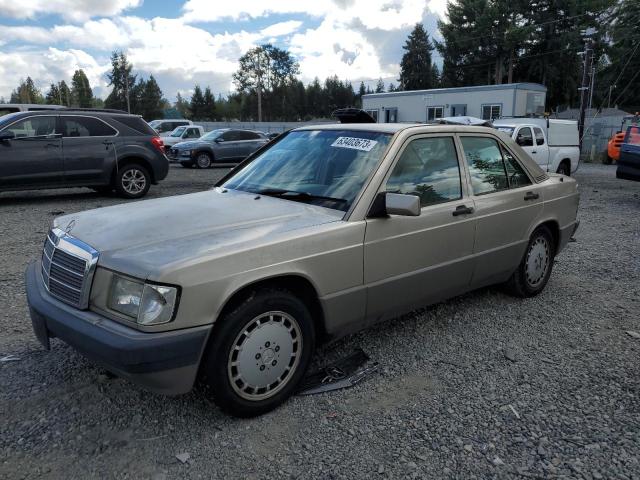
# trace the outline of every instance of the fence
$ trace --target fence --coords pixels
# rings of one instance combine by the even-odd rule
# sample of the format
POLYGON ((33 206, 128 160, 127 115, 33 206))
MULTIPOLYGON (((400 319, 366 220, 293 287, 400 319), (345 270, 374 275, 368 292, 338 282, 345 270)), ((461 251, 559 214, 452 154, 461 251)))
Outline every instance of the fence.
POLYGON ((236 121, 224 122, 204 122, 194 121, 195 124, 200 125, 207 131, 224 128, 244 129, 260 131, 266 133, 281 133, 285 131, 305 125, 335 123, 335 122, 324 120, 317 120, 319 121, 303 122, 240 122, 236 121))

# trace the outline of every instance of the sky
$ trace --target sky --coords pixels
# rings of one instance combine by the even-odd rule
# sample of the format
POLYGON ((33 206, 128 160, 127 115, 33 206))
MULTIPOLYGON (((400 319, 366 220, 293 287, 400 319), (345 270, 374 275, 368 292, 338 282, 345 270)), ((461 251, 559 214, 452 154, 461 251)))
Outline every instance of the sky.
POLYGON ((30 76, 45 93, 50 84, 64 79, 68 84, 75 69, 83 68, 97 96, 105 98, 110 91, 106 74, 109 70, 111 51, 120 50, 126 53, 136 72, 145 78, 153 74, 167 99, 174 101, 177 91, 188 98, 194 85, 209 86, 216 95, 233 91, 232 74, 237 70, 239 56, 259 44, 270 43, 289 51, 300 64, 300 79, 307 84, 317 76, 322 80, 331 75, 351 80, 356 88, 361 80, 373 86, 380 77, 387 82, 397 83, 403 44, 415 24, 422 21, 430 35, 439 38, 436 21, 444 16, 447 0, 103 0, 0 0, 0 97, 7 99, 22 79, 30 76))

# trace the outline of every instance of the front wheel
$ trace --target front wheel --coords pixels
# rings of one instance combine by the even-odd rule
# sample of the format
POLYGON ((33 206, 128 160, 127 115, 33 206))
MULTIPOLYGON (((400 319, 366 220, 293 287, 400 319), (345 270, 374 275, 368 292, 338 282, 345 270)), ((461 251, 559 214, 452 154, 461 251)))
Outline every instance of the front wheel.
POLYGON ((119 169, 116 175, 115 188, 118 193, 125 198, 132 199, 140 198, 146 195, 150 187, 151 179, 147 169, 138 164, 129 164, 119 169))
POLYGON ((551 274, 555 253, 555 243, 552 235, 549 229, 545 226, 540 226, 532 233, 524 256, 517 269, 506 284, 507 291, 515 296, 524 297, 531 297, 540 293, 545 287, 551 274))
POLYGON ((212 161, 211 156, 207 153, 202 152, 197 155, 196 160, 196 164, 197 168, 204 169, 210 168, 212 163, 212 161))
POLYGON ((288 291, 268 288, 258 290, 247 296, 244 302, 218 320, 201 366, 202 380, 211 388, 215 402, 222 410, 239 417, 251 417, 263 414, 277 407, 294 393, 308 366, 315 346, 315 333, 312 318, 304 303, 288 291))

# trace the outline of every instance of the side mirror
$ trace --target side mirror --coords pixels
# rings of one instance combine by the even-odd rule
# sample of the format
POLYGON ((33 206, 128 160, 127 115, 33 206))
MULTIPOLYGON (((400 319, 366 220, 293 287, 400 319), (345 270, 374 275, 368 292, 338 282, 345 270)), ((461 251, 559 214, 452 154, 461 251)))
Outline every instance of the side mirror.
POLYGON ((15 138, 15 136, 14 132, 10 131, 4 131, 0 132, 0 142, 7 142, 15 138))
POLYGON ((388 215, 413 216, 419 216, 421 212, 420 199, 418 196, 392 193, 388 192, 380 192, 375 199, 373 204, 369 212, 368 217, 372 218, 381 217, 388 215))

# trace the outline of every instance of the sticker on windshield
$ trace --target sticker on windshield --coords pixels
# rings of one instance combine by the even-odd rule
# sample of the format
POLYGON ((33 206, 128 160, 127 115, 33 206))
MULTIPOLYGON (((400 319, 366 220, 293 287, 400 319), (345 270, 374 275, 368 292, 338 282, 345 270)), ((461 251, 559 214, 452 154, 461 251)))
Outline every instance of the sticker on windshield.
POLYGON ((508 127, 497 127, 497 130, 508 134, 512 133, 513 129, 514 128, 508 127))
POLYGON ((378 142, 374 140, 364 139, 365 138, 343 137, 339 137, 330 145, 333 147, 345 148, 354 149, 362 151, 369 152, 378 142))

